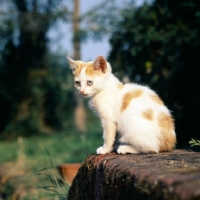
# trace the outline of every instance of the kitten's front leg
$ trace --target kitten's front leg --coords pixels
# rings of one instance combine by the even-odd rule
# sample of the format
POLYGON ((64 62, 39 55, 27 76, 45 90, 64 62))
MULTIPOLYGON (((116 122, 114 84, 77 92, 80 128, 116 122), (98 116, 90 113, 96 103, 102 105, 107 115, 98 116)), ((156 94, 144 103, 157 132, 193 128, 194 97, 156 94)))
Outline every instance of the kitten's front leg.
POLYGON ((115 140, 117 125, 115 122, 111 122, 107 120, 102 120, 103 130, 104 134, 103 135, 104 140, 104 144, 103 146, 98 148, 97 150, 97 154, 103 154, 110 153, 113 149, 113 147, 115 140))

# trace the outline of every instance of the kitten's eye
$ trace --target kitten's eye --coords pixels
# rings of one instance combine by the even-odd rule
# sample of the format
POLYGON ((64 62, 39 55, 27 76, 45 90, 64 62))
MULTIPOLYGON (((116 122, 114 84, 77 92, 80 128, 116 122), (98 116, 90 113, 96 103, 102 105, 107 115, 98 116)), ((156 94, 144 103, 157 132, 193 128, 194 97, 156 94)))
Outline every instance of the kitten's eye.
POLYGON ((81 86, 81 82, 79 81, 75 81, 75 85, 77 86, 81 86))
POLYGON ((87 81, 87 85, 90 86, 93 84, 93 81, 87 81))

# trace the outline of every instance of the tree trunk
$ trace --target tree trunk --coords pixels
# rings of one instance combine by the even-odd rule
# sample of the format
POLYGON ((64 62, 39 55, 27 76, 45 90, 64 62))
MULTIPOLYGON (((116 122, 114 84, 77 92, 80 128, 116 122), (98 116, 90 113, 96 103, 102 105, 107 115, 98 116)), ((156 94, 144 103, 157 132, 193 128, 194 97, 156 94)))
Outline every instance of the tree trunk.
MULTIPOLYGON (((79 33, 79 0, 74 0, 74 8, 73 25, 73 29, 74 35, 73 42, 74 54, 74 58, 75 60, 79 60, 81 59, 80 52, 80 42, 81 44, 79 33)), ((84 106, 82 97, 78 94, 76 92, 75 97, 76 95, 77 105, 75 109, 75 124, 78 130, 82 132, 84 132, 87 130, 86 123, 86 111, 84 106)))

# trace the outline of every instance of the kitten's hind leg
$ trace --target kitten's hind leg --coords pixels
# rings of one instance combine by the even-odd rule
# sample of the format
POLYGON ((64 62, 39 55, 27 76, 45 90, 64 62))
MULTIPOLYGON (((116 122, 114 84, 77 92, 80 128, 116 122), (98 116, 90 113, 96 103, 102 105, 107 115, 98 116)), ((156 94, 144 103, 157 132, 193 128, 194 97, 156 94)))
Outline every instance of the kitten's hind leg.
POLYGON ((117 150, 117 153, 120 154, 132 153, 135 154, 140 153, 138 151, 131 146, 129 145, 120 145, 117 150))

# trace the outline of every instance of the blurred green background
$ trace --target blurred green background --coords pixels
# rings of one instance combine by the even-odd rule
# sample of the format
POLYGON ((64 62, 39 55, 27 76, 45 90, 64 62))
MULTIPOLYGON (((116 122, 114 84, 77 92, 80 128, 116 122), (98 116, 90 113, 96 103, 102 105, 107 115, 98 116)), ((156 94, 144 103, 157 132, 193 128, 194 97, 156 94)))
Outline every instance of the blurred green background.
MULTIPOLYGON (((107 59, 112 65, 114 74, 125 82, 132 81, 141 84, 148 85, 159 94, 171 111, 175 119, 177 138, 177 148, 189 148, 188 142, 192 138, 200 138, 199 114, 200 108, 200 0, 184 0, 180 1, 168 0, 154 0, 137 4, 138 1, 126 0, 119 1, 115 0, 107 1, 102 1, 93 8, 89 4, 87 13, 79 14, 80 0, 69 1, 59 0, 0 0, 0 7, 0 146, 0 163, 7 163, 18 164, 20 159, 24 165, 24 171, 29 170, 34 172, 48 165, 48 161, 42 162, 43 158, 48 157, 45 151, 47 148, 55 166, 67 162, 81 162, 88 154, 95 153, 95 149, 102 143, 101 129, 99 120, 87 107, 87 102, 75 93, 73 85, 73 77, 66 61, 66 55, 70 55, 75 59, 81 59, 81 48, 88 39, 92 39, 94 43, 101 40, 105 37, 109 38, 110 48, 107 59), (57 41, 52 41, 48 34, 53 29, 59 32, 59 23, 72 24, 66 32, 66 38, 69 34, 74 35, 71 41, 72 47, 71 52, 66 52, 59 48, 55 51, 51 51, 51 45, 57 41)), ((96 50, 95 49, 88 49, 88 54, 96 50)), ((6 190, 1 187, 0 193, 6 190)), ((86 0, 81 2, 87 4, 86 0)))

